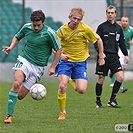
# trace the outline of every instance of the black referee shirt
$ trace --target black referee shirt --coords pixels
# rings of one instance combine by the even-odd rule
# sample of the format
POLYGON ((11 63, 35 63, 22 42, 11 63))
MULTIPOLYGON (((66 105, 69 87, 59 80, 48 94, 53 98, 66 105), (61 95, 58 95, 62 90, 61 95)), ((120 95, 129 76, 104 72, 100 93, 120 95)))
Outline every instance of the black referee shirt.
POLYGON ((125 56, 128 55, 125 44, 125 41, 123 32, 121 26, 116 23, 116 22, 113 24, 112 25, 109 21, 105 21, 107 22, 104 22, 98 26, 96 33, 97 31, 97 33, 101 38, 103 42, 104 48, 104 53, 107 54, 105 53, 109 54, 113 54, 118 53, 118 43, 119 45, 119 46, 122 52, 125 56))

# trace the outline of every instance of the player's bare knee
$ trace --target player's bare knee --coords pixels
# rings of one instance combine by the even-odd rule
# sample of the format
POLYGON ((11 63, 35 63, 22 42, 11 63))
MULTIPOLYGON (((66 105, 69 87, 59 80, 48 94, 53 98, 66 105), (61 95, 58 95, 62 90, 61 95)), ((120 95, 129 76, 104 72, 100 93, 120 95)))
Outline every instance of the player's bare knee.
POLYGON ((120 78, 121 82, 124 80, 124 76, 123 76, 120 78))
POLYGON ((23 95, 18 93, 18 99, 21 100, 25 97, 23 95))
POLYGON ((60 84, 59 89, 60 93, 62 93, 62 94, 66 92, 66 86, 64 84, 60 84))
POLYGON ((99 79, 98 82, 99 84, 103 84, 104 80, 103 79, 99 79))
POLYGON ((86 89, 78 89, 77 87, 76 91, 81 94, 84 94, 86 91, 86 89))
POLYGON ((105 77, 104 77, 101 75, 99 75, 98 79, 98 83, 101 84, 103 84, 105 77))
POLYGON ((116 79, 118 82, 122 82, 124 80, 124 76, 121 76, 116 79))
POLYGON ((78 92, 81 94, 83 94, 87 91, 82 90, 78 92))

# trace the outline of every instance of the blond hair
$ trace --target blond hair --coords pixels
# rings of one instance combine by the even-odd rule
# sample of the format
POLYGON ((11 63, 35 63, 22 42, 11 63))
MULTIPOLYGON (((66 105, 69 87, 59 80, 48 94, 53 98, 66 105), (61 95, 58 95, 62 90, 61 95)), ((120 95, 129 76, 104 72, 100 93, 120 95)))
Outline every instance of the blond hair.
POLYGON ((73 8, 72 8, 70 13, 68 17, 70 18, 75 12, 81 15, 81 18, 83 18, 84 14, 84 12, 81 8, 77 7, 73 8))

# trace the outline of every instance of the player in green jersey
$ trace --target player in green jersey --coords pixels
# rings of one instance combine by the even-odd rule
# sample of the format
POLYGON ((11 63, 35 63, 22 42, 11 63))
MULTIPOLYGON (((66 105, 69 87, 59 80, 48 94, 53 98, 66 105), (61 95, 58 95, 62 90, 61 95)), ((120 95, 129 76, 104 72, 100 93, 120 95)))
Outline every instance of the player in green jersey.
POLYGON ((49 27, 44 24, 45 18, 45 14, 40 10, 36 10, 38 11, 33 11, 30 17, 31 23, 28 23, 24 25, 14 37, 11 42, 10 46, 3 46, 3 51, 7 54, 17 45, 22 38, 26 37, 27 41, 25 44, 23 49, 19 55, 17 59, 17 61, 13 68, 14 72, 14 82, 9 93, 8 100, 8 105, 7 116, 5 120, 4 119, 4 123, 11 123, 12 121, 13 114, 15 105, 16 105, 17 99, 21 100, 22 99, 27 95, 30 89, 33 84, 39 81, 44 72, 44 67, 47 66, 48 60, 52 52, 53 48, 56 52, 54 56, 54 58, 49 69, 48 70, 48 74, 50 75, 54 74, 55 67, 60 57, 61 53, 61 46, 59 41, 54 31, 49 27))
MULTIPOLYGON (((130 53, 130 46, 133 45, 133 27, 129 26, 129 18, 127 16, 123 16, 121 19, 121 24, 120 24, 122 28, 124 34, 125 40, 126 48, 128 52, 128 56, 130 53)), ((119 48, 118 54, 120 58, 120 60, 119 58, 122 68, 123 72, 124 71, 127 65, 127 63, 125 61, 124 55, 122 53, 120 49, 119 48)), ((123 93, 127 91, 127 88, 124 87, 124 81, 123 81, 120 87, 121 92, 123 93)), ((111 89, 112 88, 114 84, 115 76, 110 74, 111 76, 111 80, 112 84, 110 84, 111 89)))

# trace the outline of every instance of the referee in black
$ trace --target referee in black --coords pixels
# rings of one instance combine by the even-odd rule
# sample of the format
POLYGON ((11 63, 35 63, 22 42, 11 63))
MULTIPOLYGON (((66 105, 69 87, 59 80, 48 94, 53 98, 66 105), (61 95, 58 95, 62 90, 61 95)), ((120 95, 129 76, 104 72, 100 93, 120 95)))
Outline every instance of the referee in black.
MULTIPOLYGON (((116 97, 122 82, 124 78, 124 75, 122 70, 121 65, 119 61, 118 50, 118 43, 122 52, 125 56, 126 62, 127 64, 129 61, 128 54, 126 49, 124 37, 122 29, 115 21, 116 15, 116 8, 113 6, 108 6, 106 10, 107 20, 98 26, 97 31, 103 42, 104 48, 104 52, 106 56, 105 59, 105 63, 103 66, 99 66, 98 62, 97 61, 96 69, 96 73, 94 73, 98 75, 98 82, 97 82, 95 87, 96 97, 96 108, 101 108, 103 107, 101 101, 102 88, 105 78, 105 76, 108 76, 108 71, 110 70, 112 74, 115 74, 116 78, 116 80, 113 87, 111 96, 109 100, 107 105, 116 108, 120 108, 116 100, 116 97)), ((95 46, 97 50, 97 46, 95 44, 95 46)))

